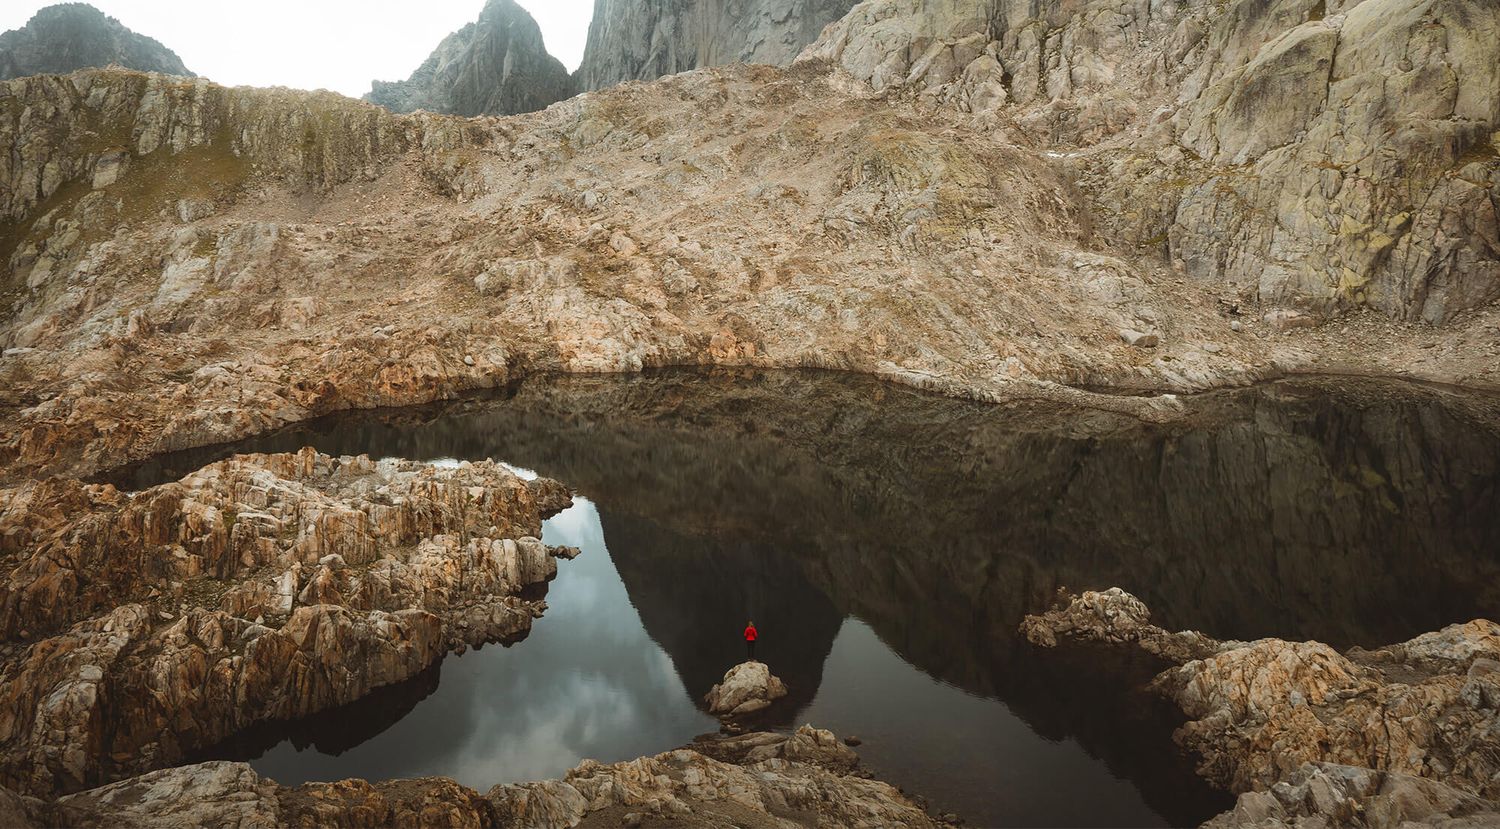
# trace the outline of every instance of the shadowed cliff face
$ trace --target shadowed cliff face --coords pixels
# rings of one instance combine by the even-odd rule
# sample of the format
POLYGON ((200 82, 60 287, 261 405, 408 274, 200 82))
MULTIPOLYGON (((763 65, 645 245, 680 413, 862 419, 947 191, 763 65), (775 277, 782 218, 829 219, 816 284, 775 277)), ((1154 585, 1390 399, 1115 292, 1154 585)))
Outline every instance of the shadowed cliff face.
POLYGON ((840 18, 855 5, 855 0, 625 0, 596 0, 584 57, 574 79, 580 91, 596 90, 633 79, 646 81, 694 69, 738 62, 751 63, 787 64, 829 24, 840 18))

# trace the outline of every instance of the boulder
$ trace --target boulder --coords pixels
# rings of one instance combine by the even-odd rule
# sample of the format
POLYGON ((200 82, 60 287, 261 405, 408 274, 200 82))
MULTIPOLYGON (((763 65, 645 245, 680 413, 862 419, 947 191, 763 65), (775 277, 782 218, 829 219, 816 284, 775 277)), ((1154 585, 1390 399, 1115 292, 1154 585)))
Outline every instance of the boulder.
POLYGON ((787 695, 787 689, 782 680, 772 674, 766 664, 756 661, 747 661, 732 668, 725 674, 720 684, 715 685, 705 697, 710 711, 715 714, 734 717, 750 714, 767 708, 776 700, 787 695))

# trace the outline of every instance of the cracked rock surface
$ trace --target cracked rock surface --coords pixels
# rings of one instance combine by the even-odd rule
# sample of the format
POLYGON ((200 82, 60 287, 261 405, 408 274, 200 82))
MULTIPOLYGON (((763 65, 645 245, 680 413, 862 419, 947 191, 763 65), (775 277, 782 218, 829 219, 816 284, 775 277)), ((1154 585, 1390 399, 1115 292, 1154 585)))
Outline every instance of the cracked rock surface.
MULTIPOLYGON (((1116 589, 1086 593, 1041 616, 1028 616, 1021 629, 1034 644, 1055 647, 1059 636, 1089 641, 1133 643, 1178 665, 1157 676, 1153 687, 1178 703, 1190 720, 1176 732, 1177 742, 1201 757, 1200 774, 1242 796, 1235 811, 1217 819, 1211 826, 1343 825, 1358 810, 1377 818, 1370 826, 1397 826, 1403 817, 1445 826, 1439 819, 1500 815, 1500 624, 1479 619, 1375 650, 1352 649, 1343 655, 1321 643, 1267 639, 1254 642, 1218 642, 1196 631, 1172 634, 1150 624, 1147 608, 1127 592, 1116 589)), ((1488 825, 1479 819, 1457 825, 1488 825)))
POLYGON ((530 592, 556 575, 555 553, 537 539, 543 518, 569 505, 568 490, 551 480, 524 481, 492 461, 447 468, 403 461, 333 458, 305 450, 296 454, 240 456, 209 465, 177 482, 134 493, 58 478, 0 491, 0 527, 7 573, 0 682, 0 772, 9 786, 36 795, 76 790, 133 773, 170 765, 259 721, 292 719, 357 699, 373 689, 415 676, 454 648, 524 637, 546 606, 530 592))

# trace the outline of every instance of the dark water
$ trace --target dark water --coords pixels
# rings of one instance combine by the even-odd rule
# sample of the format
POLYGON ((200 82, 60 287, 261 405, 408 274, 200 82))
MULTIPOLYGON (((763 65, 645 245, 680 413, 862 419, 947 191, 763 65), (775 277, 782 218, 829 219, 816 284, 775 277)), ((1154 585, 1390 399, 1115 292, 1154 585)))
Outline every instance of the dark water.
POLYGON ((523 643, 474 651, 344 709, 254 732, 215 753, 244 758, 279 781, 448 775, 482 790, 497 782, 558 776, 586 756, 609 762, 667 750, 717 726, 698 700, 742 654, 737 630, 751 617, 762 631, 759 656, 789 683, 792 696, 766 726, 808 723, 865 738, 860 753, 878 774, 981 826, 1139 826, 1196 824, 1231 803, 1203 785, 1169 739, 1176 712, 1140 689, 1160 666, 1130 652, 1071 647, 1039 652, 1015 634, 1021 615, 1044 608, 1057 588, 1124 587, 1145 599, 1165 626, 1198 628, 1224 638, 1317 638, 1339 646, 1387 644, 1453 622, 1500 615, 1500 439, 1493 401, 1398 384, 1276 385, 1192 399, 1186 423, 1163 428, 1100 412, 961 403, 832 373, 669 373, 638 376, 535 379, 494 398, 417 409, 345 415, 232 447, 163 457, 116 477, 133 486, 177 476, 229 451, 283 451, 311 444, 324 452, 432 459, 494 458, 568 482, 580 495, 575 507, 547 522, 546 541, 584 549, 549 588, 549 611, 523 643))

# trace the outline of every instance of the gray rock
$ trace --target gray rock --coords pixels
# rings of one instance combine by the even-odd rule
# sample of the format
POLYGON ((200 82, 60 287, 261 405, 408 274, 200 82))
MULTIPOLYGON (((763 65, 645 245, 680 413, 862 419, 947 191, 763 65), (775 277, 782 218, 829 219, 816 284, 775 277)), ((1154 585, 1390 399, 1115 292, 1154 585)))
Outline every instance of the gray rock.
POLYGON ((182 76, 193 76, 176 54, 154 39, 132 32, 117 20, 84 3, 63 3, 40 9, 23 28, 0 34, 0 80, 39 74, 63 74, 85 68, 115 65, 130 69, 182 76))
POLYGON ((1336 764, 1317 763, 1304 765, 1287 781, 1266 790, 1241 794, 1234 808, 1203 824, 1205 829, 1312 829, 1316 827, 1355 825, 1377 828, 1422 829, 1426 827, 1483 827, 1500 825, 1500 804, 1429 779, 1336 764))
POLYGON ((546 51, 541 32, 533 17, 512 0, 490 0, 477 20, 444 39, 430 57, 404 82, 376 82, 364 99, 398 113, 420 110, 465 116, 517 114, 539 110, 573 95, 572 81, 564 66, 546 51))
POLYGON ((752 0, 734 4, 697 0, 596 0, 585 55, 574 78, 580 91, 596 90, 630 80, 649 80, 698 68, 741 62, 787 64, 829 24, 839 19, 855 5, 855 0, 752 0))
POLYGON ((714 686, 705 698, 711 713, 732 716, 742 716, 765 709, 774 701, 786 695, 788 691, 782 680, 772 674, 766 664, 756 661, 747 661, 732 668, 725 674, 721 683, 714 686))

